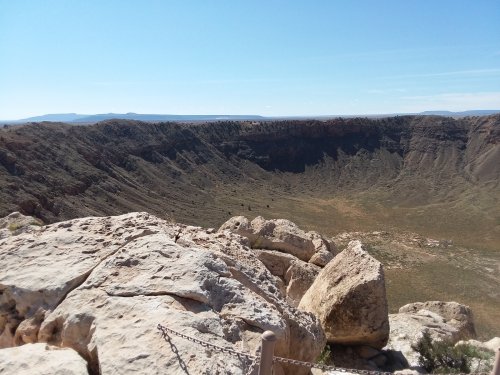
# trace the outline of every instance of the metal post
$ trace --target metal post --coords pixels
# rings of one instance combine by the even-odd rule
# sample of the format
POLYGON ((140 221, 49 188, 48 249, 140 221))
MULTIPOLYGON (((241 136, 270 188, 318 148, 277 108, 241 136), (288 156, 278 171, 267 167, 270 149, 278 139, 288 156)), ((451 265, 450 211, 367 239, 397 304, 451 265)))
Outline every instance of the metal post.
POLYGON ((497 348, 496 353, 494 366, 492 371, 491 375, 500 375, 500 348, 497 348))
POLYGON ((271 331, 266 331, 261 335, 262 341, 261 354, 259 370, 259 375, 272 375, 273 360, 274 352, 274 348, 276 341, 276 335, 271 331))

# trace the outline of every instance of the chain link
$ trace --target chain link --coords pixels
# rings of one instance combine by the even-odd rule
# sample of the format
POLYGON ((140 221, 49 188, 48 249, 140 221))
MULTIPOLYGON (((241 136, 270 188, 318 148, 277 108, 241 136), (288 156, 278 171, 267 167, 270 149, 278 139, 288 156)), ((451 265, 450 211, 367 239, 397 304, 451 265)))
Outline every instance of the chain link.
POLYGON ((173 334, 179 337, 181 337, 187 340, 198 344, 203 347, 210 348, 222 353, 226 353, 234 355, 239 357, 243 357, 251 361, 261 360, 259 356, 255 356, 248 353, 238 351, 230 348, 224 347, 206 342, 181 333, 173 330, 165 326, 158 324, 157 329, 161 332, 163 337, 166 339, 169 333, 173 334))
MULTIPOLYGON (((204 347, 210 348, 220 352, 234 355, 239 357, 243 357, 255 363, 260 362, 260 356, 256 356, 245 352, 241 352, 236 350, 209 343, 178 332, 160 324, 158 324, 157 329, 161 332, 163 337, 167 339, 169 333, 198 344, 204 347)), ((346 373, 352 373, 366 375, 393 375, 392 372, 373 371, 367 370, 350 369, 307 362, 286 358, 274 356, 273 359, 273 363, 279 363, 317 369, 324 371, 332 371, 346 373)), ((490 375, 487 373, 473 373, 476 375, 490 375)), ((460 373, 452 375, 470 375, 460 373)))

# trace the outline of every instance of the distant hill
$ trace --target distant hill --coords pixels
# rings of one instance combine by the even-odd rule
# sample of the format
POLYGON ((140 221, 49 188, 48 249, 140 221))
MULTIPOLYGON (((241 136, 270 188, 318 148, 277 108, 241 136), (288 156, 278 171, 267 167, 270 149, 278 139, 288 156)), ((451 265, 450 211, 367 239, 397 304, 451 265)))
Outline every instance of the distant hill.
POLYGON ((54 122, 77 123, 87 123, 89 124, 112 119, 135 120, 147 122, 166 122, 170 121, 177 122, 209 121, 232 120, 248 121, 255 120, 298 119, 318 119, 322 120, 340 117, 348 118, 353 117, 367 117, 374 118, 389 117, 399 115, 432 115, 452 117, 481 116, 490 115, 500 113, 500 110, 470 110, 461 112, 439 111, 426 111, 418 113, 403 113, 381 114, 375 115, 371 114, 361 115, 329 115, 307 116, 278 116, 268 117, 257 115, 185 115, 163 114, 147 114, 127 113, 123 114, 117 113, 95 114, 91 115, 71 113, 53 114, 49 114, 16 120, 0 120, 0 124, 18 124, 32 122, 41 122, 45 121, 54 122))
POLYGON ((49 114, 38 116, 23 119, 12 121, 13 122, 41 122, 45 121, 58 122, 72 122, 77 120, 81 118, 87 117, 89 115, 85 115, 73 113, 64 113, 60 114, 49 114))
POLYGON ((477 116, 485 116, 500 113, 500 110, 470 110, 466 111, 457 112, 445 111, 425 111, 418 114, 425 115, 432 115, 447 116, 454 117, 477 116))
POLYGON ((135 120, 148 122, 183 121, 206 121, 229 120, 259 120, 265 118, 258 115, 184 115, 162 114, 148 114, 126 113, 127 114, 112 113, 88 115, 72 113, 67 113, 65 114, 50 114, 39 116, 31 117, 23 119, 10 121, 1 121, 4 123, 16 123, 39 122, 47 121, 54 122, 79 123, 95 123, 101 121, 113 119, 135 120))

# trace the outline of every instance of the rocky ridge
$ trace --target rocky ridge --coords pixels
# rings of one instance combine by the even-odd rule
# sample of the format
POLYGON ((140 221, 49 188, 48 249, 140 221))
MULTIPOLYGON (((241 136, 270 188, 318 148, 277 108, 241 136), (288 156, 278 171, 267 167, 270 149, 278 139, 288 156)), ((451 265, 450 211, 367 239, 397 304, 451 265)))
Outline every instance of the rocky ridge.
MULTIPOLYGON (((256 368, 250 361, 203 348, 175 336, 163 341, 155 327, 159 323, 193 337, 218 345, 254 354, 259 350, 261 332, 273 330, 278 338, 274 355, 306 361, 316 361, 328 340, 333 350, 336 366, 375 370, 393 370, 417 366, 411 344, 427 329, 436 338, 450 338, 454 341, 475 338, 475 332, 471 310, 457 303, 425 302, 402 307, 400 313, 388 315, 382 265, 364 251, 362 242, 352 241, 340 254, 332 240, 317 233, 304 231, 288 220, 266 220, 260 216, 251 221, 243 217, 232 218, 218 230, 189 226, 165 221, 147 213, 134 213, 113 217, 90 217, 42 226, 17 212, 0 220, 4 230, 0 243, 0 263, 5 271, 0 276, 0 349, 0 373, 29 373, 30 366, 35 366, 42 375, 63 367, 68 374, 157 373, 186 374, 252 374, 256 368)), ((276 374, 308 374, 308 368, 276 365, 276 374)), ((495 346, 498 341, 492 340, 483 346, 495 346)))
POLYGON ((100 374, 136 372, 153 373, 160 372, 167 366, 169 373, 183 373, 184 366, 194 373, 244 373, 251 364, 235 358, 200 350, 184 340, 174 340, 177 354, 172 351, 169 344, 159 338, 156 325, 160 323, 183 333, 217 344, 253 353, 258 349, 261 333, 266 330, 275 331, 277 338, 276 355, 309 361, 315 360, 323 348, 326 339, 315 317, 289 306, 280 291, 280 284, 264 265, 257 260, 243 238, 237 235, 170 223, 145 213, 134 213, 115 217, 83 218, 37 228, 0 240, 0 261, 6 271, 0 277, 0 344, 5 347, 41 342, 74 349, 89 363, 90 374, 100 374))

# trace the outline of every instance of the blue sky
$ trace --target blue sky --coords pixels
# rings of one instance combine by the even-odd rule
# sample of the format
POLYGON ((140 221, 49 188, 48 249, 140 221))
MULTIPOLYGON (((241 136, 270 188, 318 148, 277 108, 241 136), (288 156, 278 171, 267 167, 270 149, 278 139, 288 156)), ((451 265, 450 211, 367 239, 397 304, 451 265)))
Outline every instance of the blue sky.
POLYGON ((0 0, 0 119, 13 119, 42 114, 67 112, 90 113, 120 112, 190 114, 330 115, 410 112, 428 110, 500 109, 500 0, 339 0, 335 1, 185 0, 58 0, 0 0))

